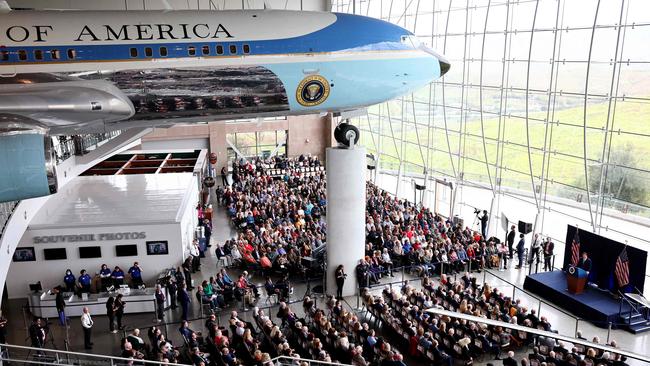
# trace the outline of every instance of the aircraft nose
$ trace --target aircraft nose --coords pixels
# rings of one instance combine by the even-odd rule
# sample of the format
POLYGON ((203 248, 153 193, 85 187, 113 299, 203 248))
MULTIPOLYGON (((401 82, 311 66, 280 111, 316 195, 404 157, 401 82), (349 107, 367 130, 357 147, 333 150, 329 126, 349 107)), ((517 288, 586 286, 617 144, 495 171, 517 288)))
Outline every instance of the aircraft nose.
POLYGON ((444 76, 449 70, 450 68, 450 63, 446 60, 442 58, 439 58, 440 72, 440 77, 444 76))

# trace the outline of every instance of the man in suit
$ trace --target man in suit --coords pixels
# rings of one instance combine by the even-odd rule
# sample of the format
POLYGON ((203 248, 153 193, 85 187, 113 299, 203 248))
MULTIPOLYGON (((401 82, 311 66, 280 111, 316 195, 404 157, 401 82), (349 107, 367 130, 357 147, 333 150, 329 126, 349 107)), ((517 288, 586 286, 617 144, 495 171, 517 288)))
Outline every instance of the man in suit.
POLYGON ((519 269, 522 268, 523 263, 524 259, 523 260, 524 254, 525 242, 524 235, 522 232, 520 235, 520 239, 518 243, 516 248, 517 250, 518 260, 519 262, 515 269, 519 269))
POLYGON ((514 241, 516 236, 515 229, 515 225, 513 225, 511 226, 511 230, 508 234, 507 237, 507 241, 509 252, 509 258, 512 259, 513 257, 513 249, 514 241))
POLYGON ((549 236, 543 246, 544 260, 544 270, 547 271, 551 271, 552 269, 552 260, 554 248, 554 244, 549 236))
POLYGON ((188 316, 189 308, 191 300, 189 293, 187 292, 187 288, 185 284, 181 284, 181 290, 179 299, 181 303, 182 311, 182 320, 187 320, 188 316))
POLYGON ((582 269, 586 271, 587 273, 591 272, 592 268, 592 262, 590 258, 588 256, 587 252, 583 252, 582 255, 581 259, 579 261, 577 266, 582 269))

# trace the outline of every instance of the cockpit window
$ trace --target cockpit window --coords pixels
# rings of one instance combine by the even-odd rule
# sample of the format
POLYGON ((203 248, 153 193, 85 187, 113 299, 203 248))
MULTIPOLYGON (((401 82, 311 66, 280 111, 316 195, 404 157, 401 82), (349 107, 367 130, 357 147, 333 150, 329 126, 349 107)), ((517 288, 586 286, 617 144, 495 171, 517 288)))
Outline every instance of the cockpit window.
POLYGON ((412 46, 414 48, 419 48, 421 43, 417 36, 413 35, 402 35, 401 38, 401 43, 404 44, 412 46))

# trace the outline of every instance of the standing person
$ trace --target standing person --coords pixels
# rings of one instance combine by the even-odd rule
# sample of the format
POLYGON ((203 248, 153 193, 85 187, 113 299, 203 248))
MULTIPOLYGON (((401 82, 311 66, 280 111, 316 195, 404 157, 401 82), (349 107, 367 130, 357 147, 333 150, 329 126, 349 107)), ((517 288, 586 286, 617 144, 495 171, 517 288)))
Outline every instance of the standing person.
POLYGON ((520 235, 520 239, 518 243, 516 248, 517 250, 518 259, 519 263, 518 264, 515 268, 518 269, 522 268, 523 263, 524 259, 523 260, 524 254, 525 242, 524 235, 522 232, 520 235))
POLYGON ((532 267, 532 265, 536 258, 536 263, 539 264, 541 263, 540 257, 540 253, 539 252, 541 248, 541 240, 538 233, 536 233, 532 239, 530 252, 528 264, 532 267))
POLYGON ((199 247, 198 240, 194 239, 190 247, 191 261, 191 267, 192 273, 196 272, 200 270, 200 257, 201 251, 199 247))
POLYGON ((544 270, 547 271, 551 271, 552 269, 552 258, 554 254, 553 252, 554 250, 554 244, 549 236, 543 246, 544 258, 544 270))
POLYGON ((187 290, 187 286, 183 283, 180 288, 180 292, 179 301, 181 302, 182 312, 182 320, 187 320, 188 318, 188 313, 191 300, 190 296, 187 290))
POLYGON ((165 296, 164 292, 161 287, 162 286, 158 284, 156 287, 155 295, 157 314, 157 321, 160 322, 164 319, 165 296))
POLYGON ((142 271, 140 267, 139 268, 139 264, 136 260, 136 262, 134 262, 133 266, 129 268, 128 272, 131 277, 132 281, 132 286, 133 288, 137 288, 143 284, 142 275, 142 271))
POLYGON ((489 216, 487 210, 483 210, 483 215, 480 217, 479 218, 481 225, 481 229, 482 235, 485 240, 487 240, 487 226, 489 218, 489 216))
POLYGON ((509 258, 512 259, 513 259, 513 249, 514 241, 516 236, 515 229, 515 225, 513 225, 512 224, 511 229, 507 236, 507 240, 509 252, 509 258))
POLYGON ((106 307, 107 315, 109 322, 109 331, 112 333, 117 333, 117 331, 115 328, 115 299, 113 296, 109 296, 109 297, 106 303, 106 307))
POLYGON ((46 337, 46 331, 43 325, 41 318, 36 318, 28 330, 31 343, 31 346, 37 348, 41 348, 44 346, 46 337))
POLYGON ((205 218, 203 221, 204 232, 205 240, 206 247, 211 247, 210 240, 212 233, 212 225, 209 219, 205 218))
POLYGON ((107 291, 108 287, 110 287, 112 282, 111 277, 111 271, 106 264, 102 264, 99 274, 100 275, 101 287, 101 291, 103 292, 107 291))
POLYGON ((192 268, 192 260, 193 256, 191 255, 186 258, 186 259, 183 263, 182 269, 183 269, 184 278, 186 286, 189 290, 193 289, 191 276, 192 268))
POLYGON ((93 328, 94 323, 90 314, 88 307, 83 307, 83 312, 81 316, 81 324, 83 329, 84 337, 84 345, 85 349, 92 349, 93 343, 91 340, 92 326, 93 328))
POLYGON ((124 300, 123 299, 123 295, 119 293, 116 297, 114 305, 115 312, 115 316, 117 324, 118 329, 121 330, 123 329, 122 320, 122 318, 124 314, 124 309, 126 304, 124 300))
POLYGON ((66 288, 66 292, 75 292, 75 287, 76 279, 71 270, 67 269, 64 277, 64 281, 66 288))
MULTIPOLYGON (((1 315, 1 310, 0 312, 0 344, 7 344, 7 325, 8 321, 5 317, 1 315)), ((8 358, 7 350, 0 347, 0 357, 3 358, 8 358)))
POLYGON ((222 183, 224 187, 228 186, 227 171, 227 169, 224 165, 221 169, 221 171, 222 183))
POLYGON ((178 287, 176 282, 174 278, 172 276, 169 281, 167 287, 168 293, 170 297, 170 305, 172 310, 175 310, 177 307, 177 299, 178 287))
POLYGON ((337 289, 336 298, 338 299, 342 299, 343 297, 342 295, 344 283, 347 276, 347 275, 344 271, 344 267, 341 263, 341 265, 339 265, 335 271, 335 276, 337 289))
POLYGON ((65 327, 66 323, 65 306, 66 306, 60 287, 56 287, 55 289, 54 287, 55 299, 55 304, 57 311, 59 319, 60 325, 65 327))

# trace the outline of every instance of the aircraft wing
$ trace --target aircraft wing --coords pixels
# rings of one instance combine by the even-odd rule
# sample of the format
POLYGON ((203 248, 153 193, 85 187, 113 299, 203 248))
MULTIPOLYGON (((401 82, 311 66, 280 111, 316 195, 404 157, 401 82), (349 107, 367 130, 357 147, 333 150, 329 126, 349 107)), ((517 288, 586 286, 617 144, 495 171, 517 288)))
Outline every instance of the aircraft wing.
POLYGON ((61 127, 81 131, 87 128, 96 128, 106 123, 128 119, 135 113, 132 103, 121 91, 108 81, 102 80, 83 80, 73 77, 42 73, 0 77, 0 202, 18 200, 56 193, 57 187, 55 168, 56 164, 52 140, 49 136, 61 127))
POLYGON ((0 78, 0 113, 6 113, 25 117, 39 122, 47 127, 63 126, 73 124, 78 125, 91 124, 99 122, 109 123, 130 118, 135 112, 133 105, 127 97, 116 87, 107 80, 84 80, 73 77, 43 73, 37 74, 21 74, 16 76, 0 78))

